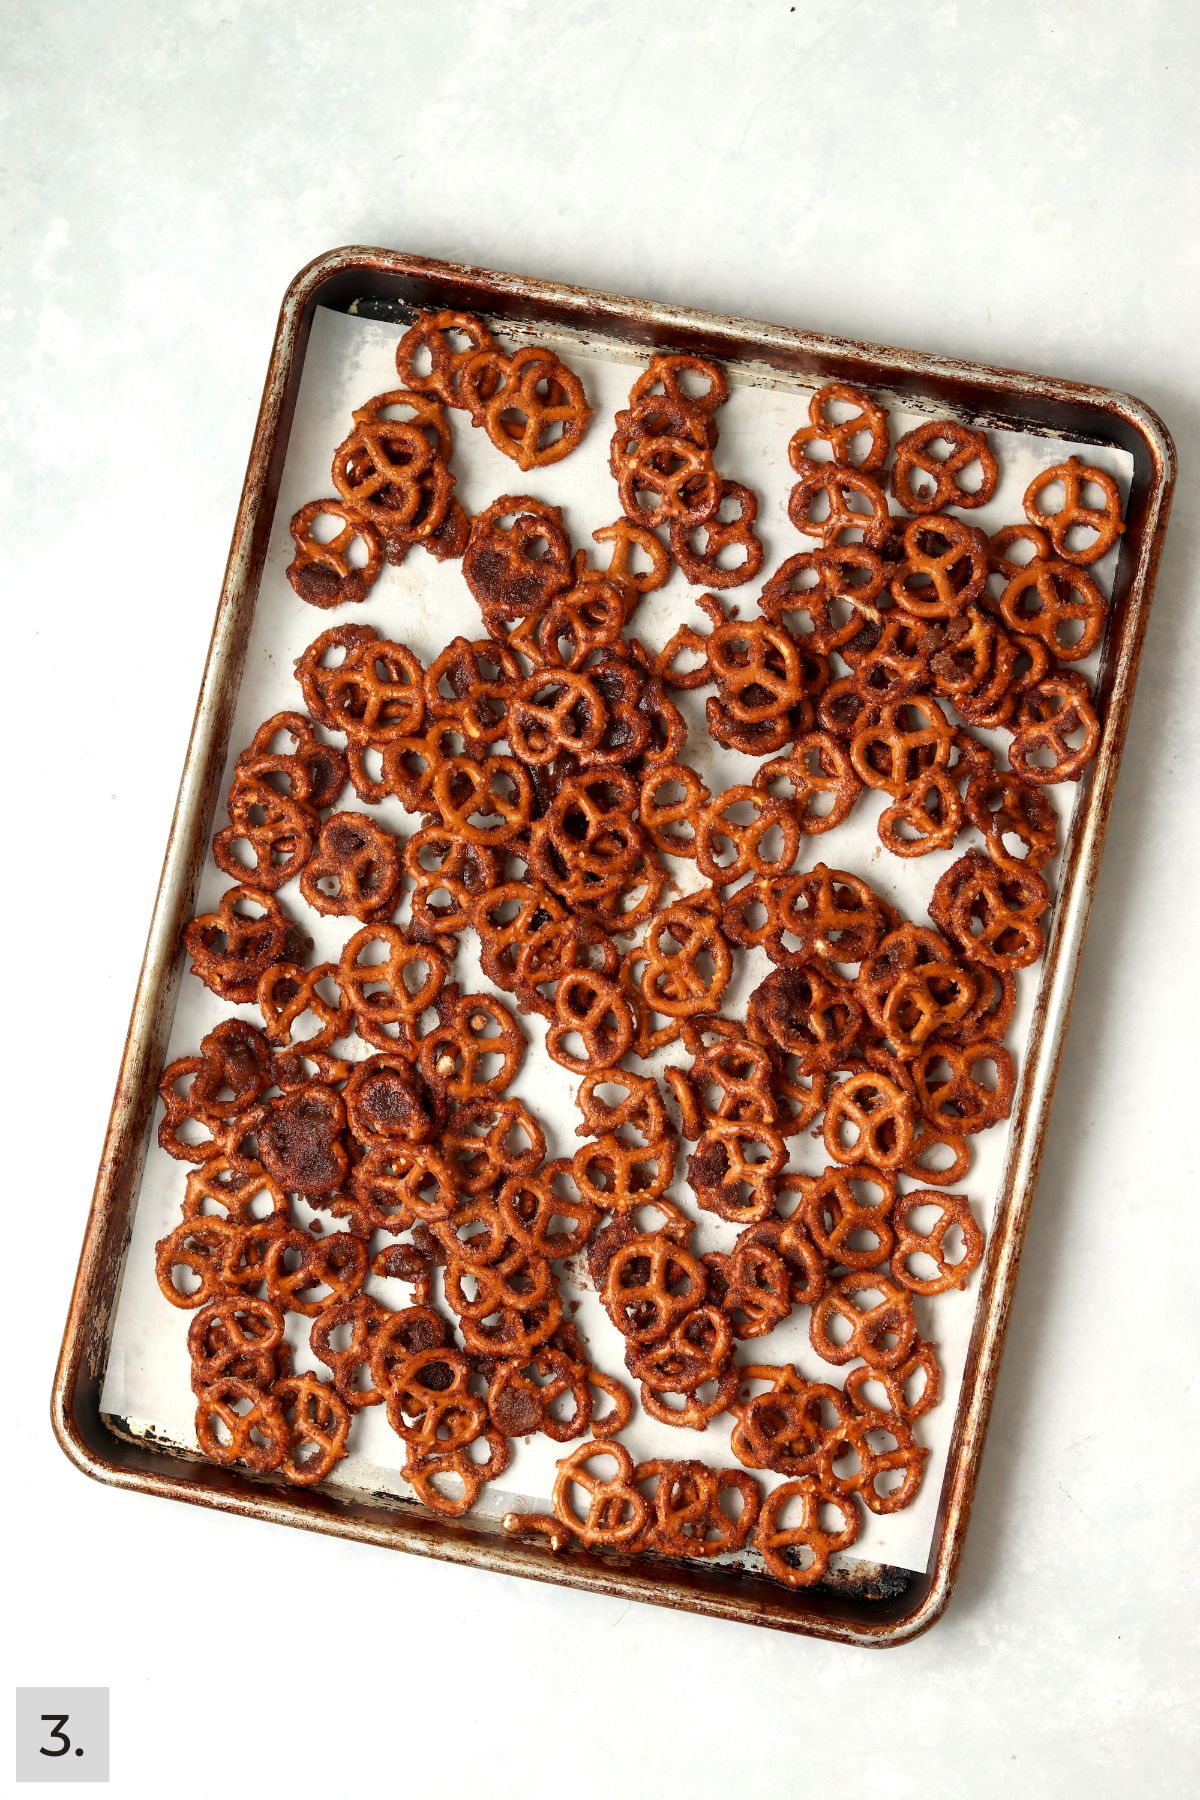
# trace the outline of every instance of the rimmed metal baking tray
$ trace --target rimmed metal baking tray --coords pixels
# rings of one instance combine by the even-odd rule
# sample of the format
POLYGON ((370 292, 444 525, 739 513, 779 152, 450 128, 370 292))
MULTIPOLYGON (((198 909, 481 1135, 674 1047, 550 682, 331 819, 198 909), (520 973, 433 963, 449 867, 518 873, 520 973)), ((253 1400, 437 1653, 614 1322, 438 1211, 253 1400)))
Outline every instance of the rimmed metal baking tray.
POLYGON ((348 247, 320 257, 295 276, 282 306, 53 1388, 51 1422, 65 1453, 83 1472, 111 1484, 504 1572, 850 1643, 882 1646, 908 1640, 937 1620, 947 1603, 961 1556, 1131 702, 1175 478, 1174 444, 1159 418, 1139 400, 1118 392, 381 250, 348 247), (207 850, 238 683, 263 568, 308 336, 317 306, 402 317, 404 307, 443 307, 746 363, 762 364, 799 382, 845 381, 965 412, 998 425, 1055 433, 1129 452, 1133 475, 1099 678, 1104 733, 1064 843, 1059 892, 1029 1034, 1003 1186, 982 1270, 974 1327, 941 1494, 933 1552, 926 1573, 860 1567, 847 1577, 795 1592, 744 1571, 579 1551, 564 1556, 502 1536, 492 1520, 441 1518, 412 1503, 312 1490, 285 1489, 120 1434, 101 1416, 100 1395, 114 1311, 182 963, 180 940, 207 850))

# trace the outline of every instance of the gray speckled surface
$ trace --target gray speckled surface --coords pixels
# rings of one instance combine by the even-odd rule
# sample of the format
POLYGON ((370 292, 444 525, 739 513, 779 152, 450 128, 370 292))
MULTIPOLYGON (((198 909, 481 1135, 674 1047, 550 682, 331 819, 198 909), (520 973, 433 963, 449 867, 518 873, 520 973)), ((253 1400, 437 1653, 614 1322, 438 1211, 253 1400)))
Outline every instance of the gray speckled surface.
POLYGON ((7 1651, 15 1680, 112 1683, 114 1794, 204 1793, 215 1770, 245 1793, 281 1728, 293 1793, 327 1792, 345 1773, 343 1733, 295 1702, 319 1678, 352 1700, 354 1776, 429 1788, 472 1778, 499 1795, 839 1791, 856 1778, 909 1797, 1185 1795, 1195 1780, 1195 1314, 1174 1271, 1196 1263, 1198 1155, 1188 1080, 1198 983, 1185 929, 1195 913, 1197 573, 1200 359, 1196 349, 1198 13, 1177 1, 1023 4, 658 4, 282 5, 58 3, 10 9, 0 90, 6 157, 0 212, 4 557, 10 617, 11 739, 33 764, 46 846, 9 876, 10 1004, 22 1078, 7 1162, 10 1218, 36 1218, 41 1276, 8 1313, 24 1464, 6 1499, 19 1630, 7 1651), (883 1658, 495 1578, 87 1488, 57 1452, 44 1419, 47 1390, 280 293, 296 267, 336 242, 376 242, 1128 387, 1159 408, 1177 438, 1182 474, 964 1568, 949 1613, 931 1635, 883 1658), (222 1705, 217 1742, 195 1726, 195 1698, 228 1663, 231 1607, 237 1609, 253 1703, 222 1705), (97 966, 85 1000, 74 956, 97 966), (56 876, 65 853, 83 885, 56 876))

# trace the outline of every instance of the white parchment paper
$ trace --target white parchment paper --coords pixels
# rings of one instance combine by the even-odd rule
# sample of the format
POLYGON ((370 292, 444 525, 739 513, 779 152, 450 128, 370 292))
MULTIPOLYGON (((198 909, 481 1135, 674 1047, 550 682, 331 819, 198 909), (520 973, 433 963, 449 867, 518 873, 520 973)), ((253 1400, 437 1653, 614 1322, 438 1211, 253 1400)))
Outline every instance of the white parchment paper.
MULTIPOLYGON (((231 735, 225 792, 235 759, 267 715, 302 706, 293 661, 323 629, 352 619, 409 644, 426 664, 456 635, 483 636, 478 610, 459 567, 414 549, 399 568, 386 568, 364 604, 322 613, 300 603, 283 574, 293 552, 287 522, 305 500, 332 495, 331 454, 351 428, 351 408, 398 384, 393 355, 400 327, 320 309, 306 355, 273 529, 231 735)), ((154 1244, 178 1221, 187 1169, 153 1144, 141 1183, 102 1395, 102 1411, 138 1435, 191 1449, 196 1444, 185 1337, 191 1315, 165 1303, 154 1280, 154 1244)), ((563 507, 573 546, 591 548, 590 532, 620 515, 607 458, 611 424, 643 359, 626 346, 541 333, 582 375, 596 417, 581 446, 559 465, 524 476, 457 412, 451 414, 458 495, 472 514, 502 493, 530 493, 563 507)), ((787 441, 806 416, 807 391, 768 372, 730 370, 730 397, 719 416, 718 468, 755 489, 766 556, 761 577, 724 597, 749 615, 762 584, 786 557, 807 546, 787 520, 787 441)), ((964 1290, 915 1301, 921 1334, 935 1341, 944 1372, 943 1398, 916 1430, 931 1451, 921 1492, 911 1508, 883 1518, 868 1513, 851 1559, 923 1571, 929 1559, 941 1483, 978 1293, 978 1271, 964 1290)), ((907 916, 922 924, 935 881, 964 848, 903 861, 882 850, 874 825, 888 797, 864 792, 845 826, 802 844, 801 867, 821 861, 859 873, 907 916)), ((988 428, 1001 473, 994 499, 969 517, 987 531, 1022 518, 1022 495, 1033 474, 1075 450, 1111 472, 1126 496, 1133 462, 1123 451, 988 428)), ((528 1020, 529 1050, 512 1090, 529 1105, 546 1130, 549 1156, 569 1156, 577 1146, 576 1078, 548 1059, 537 1018, 528 1020)), ((336 1486, 411 1499, 399 1472, 404 1449, 378 1406, 355 1416, 350 1453, 335 1473, 336 1486)), ((515 1506, 544 1506, 563 1447, 541 1436, 516 1443, 505 1475, 485 1490, 478 1510, 495 1515, 515 1506)), ((702 1433, 661 1426, 638 1409, 622 1439, 636 1457, 694 1457, 734 1467, 724 1416, 702 1433)), ((595 1364, 624 1378, 623 1341, 573 1263, 556 1266, 595 1364)), ((751 779, 753 760, 714 745, 704 731, 704 691, 676 696, 691 728, 685 754, 714 790, 751 779)), ((741 1361, 792 1362, 810 1379, 842 1381, 809 1347, 807 1308, 799 1308, 768 1337, 743 1346, 741 1361)), ((171 1034, 169 1058, 189 1054, 218 1020, 234 1012, 260 1023, 256 1008, 232 1009, 185 974, 171 1034)), ((633 629, 653 648, 661 647, 683 619, 704 627, 693 589, 676 571, 665 588, 643 600, 633 629)), ((962 1186, 986 1232, 995 1208, 1010 1130, 1005 1124, 972 1138, 973 1164, 962 1186)), ((279 896, 314 939, 313 960, 335 960, 359 921, 319 917, 304 905, 293 882, 279 896)), ((698 1219, 695 1249, 729 1248, 735 1228, 696 1210, 686 1185, 683 1154, 672 1196, 698 1219)), ((722 1009, 736 1018, 769 966, 759 953, 744 954, 722 1009)), ((1023 970, 1008 1042, 1020 1062, 1040 970, 1023 970)), ((463 934, 456 975, 466 989, 488 989, 472 934, 463 934)), ((791 1142, 791 1167, 817 1174, 825 1165, 824 1146, 804 1134, 791 1142)), ((289 1318, 297 1368, 327 1373, 307 1348, 307 1320, 289 1318)), ((196 910, 211 909, 230 883, 208 860, 196 910)), ((368 810, 403 837, 416 826, 396 801, 368 810)), ((406 1285, 370 1277, 367 1290, 392 1306, 408 1303, 406 1285)), ((919 421, 910 401, 892 408, 892 438, 919 421)), ((1051 789, 1065 832, 1075 787, 1051 789)), ((1115 550, 1091 571, 1107 595, 1115 567, 1115 550)), ((671 871, 681 889, 698 885, 692 865, 672 860, 671 871)), ((688 1060, 679 1046, 650 1067, 688 1060)), ((360 805, 350 789, 338 805, 360 805)), ((355 1039, 353 1054, 371 1053, 355 1039)))

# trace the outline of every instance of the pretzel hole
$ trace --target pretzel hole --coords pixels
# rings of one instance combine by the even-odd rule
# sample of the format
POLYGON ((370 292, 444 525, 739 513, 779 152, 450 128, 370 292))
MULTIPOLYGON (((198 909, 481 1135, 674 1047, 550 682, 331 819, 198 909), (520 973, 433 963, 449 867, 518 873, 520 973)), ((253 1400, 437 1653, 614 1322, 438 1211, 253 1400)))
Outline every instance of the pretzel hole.
MULTIPOLYGON (((775 1552, 783 1562, 802 1573, 807 1573, 818 1561, 814 1548, 807 1541, 777 1546, 775 1552)), ((805 1530, 802 1502, 797 1499, 795 1508, 791 1499, 785 1503, 776 1516, 775 1530, 805 1530), (783 1523, 783 1515, 793 1512, 794 1524, 790 1527, 783 1523)))
POLYGON ((204 1284, 201 1276, 191 1265, 184 1263, 176 1263, 171 1266, 170 1275, 170 1282, 176 1293, 183 1297, 195 1295, 204 1284))
POLYGON ((1086 738, 1086 729, 1083 721, 1073 708, 1064 707, 1052 716, 1055 732, 1062 742, 1072 749, 1078 748, 1086 738), (1073 719, 1074 723, 1066 724, 1068 718, 1073 719))
POLYGON ((542 422, 538 430, 536 447, 541 452, 562 439, 566 428, 566 422, 561 419, 550 419, 542 422))
POLYGON ((510 1303, 528 1301, 537 1290, 537 1278, 531 1270, 526 1268, 519 1268, 506 1278, 505 1286, 510 1303))
POLYGON ((966 1237, 962 1227, 957 1221, 953 1221, 943 1234, 939 1250, 940 1259, 943 1266, 952 1267, 961 1262, 967 1253, 966 1237))
POLYGON ((214 1142, 211 1128, 202 1121, 189 1116, 184 1118, 176 1125, 172 1134, 176 1142, 181 1146, 200 1147, 214 1142))
POLYGON ((719 824, 709 831, 707 849, 710 860, 719 868, 726 869, 736 864, 739 859, 739 851, 735 840, 728 831, 722 830, 719 824))
POLYGON ((857 1311, 865 1313, 873 1310, 884 1302, 885 1295, 881 1289, 869 1286, 864 1286, 854 1290, 849 1297, 853 1306, 857 1311))
POLYGON ((492 1237, 492 1228, 485 1218, 469 1217, 464 1220, 456 1220, 453 1229, 456 1240, 465 1251, 478 1239, 485 1243, 492 1237))
MULTIPOLYGON (((230 1427, 220 1412, 214 1409, 208 1413, 208 1423, 211 1434, 216 1443, 225 1450, 231 1449, 233 1444, 233 1434, 230 1427)), ((250 1403, 243 1400, 241 1404, 244 1410, 250 1403)))
POLYGON ((892 1455, 900 1449, 899 1439, 890 1427, 882 1425, 867 1431, 866 1442, 871 1455, 877 1458, 892 1455))
MULTIPOLYGON (((558 1042, 561 1053, 571 1061, 585 1066, 593 1060, 587 1043, 576 1028, 572 1027, 559 1035, 558 1042)), ((597 1028, 593 1026, 593 1035, 597 1028)))
MULTIPOLYGON (((751 549, 750 542, 735 540, 719 548, 715 556, 708 555, 713 567, 728 571, 738 569, 749 560, 751 549)), ((705 554, 709 554, 707 543, 705 554)))
MULTIPOLYGON (((582 1409, 577 1395, 573 1387, 568 1386, 564 1391, 551 1399, 546 1409, 547 1415, 556 1422, 563 1425, 572 1424, 581 1416, 582 1409)), ((555 1378, 548 1373, 542 1377, 536 1367, 533 1372, 533 1379, 540 1387, 555 1378)))
MULTIPOLYGON (((705 1400, 712 1397, 712 1393, 703 1397, 701 1390, 697 1389, 685 1394, 673 1390, 654 1388, 652 1392, 656 1401, 662 1410, 677 1414, 683 1413, 692 1403, 704 1404, 705 1400)), ((716 1388, 715 1381, 704 1384, 714 1393, 716 1388)))
POLYGON ((836 1456, 830 1464, 831 1471, 840 1482, 849 1483, 855 1481, 863 1475, 865 1466, 863 1458, 853 1442, 847 1440, 843 1442, 836 1456))
POLYGON ((531 530, 521 536, 519 547, 520 558, 525 562, 538 562, 553 560, 549 538, 543 532, 531 530))
POLYGON ((1099 539, 1101 534, 1098 528, 1085 522, 1076 522, 1068 527, 1061 540, 1064 548, 1070 554, 1077 555, 1087 553, 1099 539))
POLYGON ((653 557, 643 544, 636 537, 624 536, 619 541, 619 545, 614 547, 611 559, 615 562, 619 554, 623 554, 624 566, 628 576, 636 577, 653 574, 656 566, 653 557))
POLYGON ((915 1166, 932 1174, 944 1173, 956 1164, 957 1154, 953 1146, 938 1138, 933 1138, 924 1143, 913 1158, 915 1166))
POLYGON ((230 1148, 230 1153, 246 1160, 259 1161, 259 1142, 256 1130, 251 1127, 243 1131, 230 1148))
POLYGON ((831 465, 834 461, 834 447, 827 437, 813 437, 804 441, 800 451, 804 461, 817 465, 831 465))
POLYGON ((837 1347, 844 1347, 849 1341, 855 1328, 853 1322, 840 1311, 831 1311, 824 1327, 824 1335, 830 1344, 837 1347))
POLYGON ((937 1260, 929 1251, 918 1249, 913 1249, 906 1252, 903 1259, 903 1267, 913 1279, 923 1283, 937 1280, 942 1272, 937 1260))
POLYGON ((879 1254, 884 1241, 878 1229, 869 1225, 858 1225, 841 1240, 846 1250, 857 1257, 879 1254))
POLYGON ((547 1238, 567 1238, 573 1243, 583 1236, 583 1221, 577 1216, 567 1213, 554 1212, 543 1227, 543 1236, 547 1238))
MULTIPOLYGON (((932 1377, 925 1363, 919 1361, 900 1385, 900 1393, 904 1406, 910 1413, 915 1411, 931 1386, 932 1377)), ((884 1407, 879 1410, 888 1410, 884 1407)))
POLYGON ((976 1058, 969 1066, 968 1072, 970 1080, 978 1087, 989 1092, 995 1092, 998 1084, 998 1066, 994 1058, 987 1056, 976 1058))
POLYGON ((521 1160, 532 1154, 534 1147, 534 1141, 528 1126, 523 1119, 518 1118, 513 1120, 500 1139, 500 1148, 507 1158, 517 1161, 521 1160))
MULTIPOLYGON (((598 1446, 583 1460, 574 1464, 572 1478, 567 1484, 567 1496, 569 1502, 577 1484, 575 1477, 579 1475, 590 1477, 590 1482, 602 1487, 615 1484, 619 1477, 619 1462, 615 1453, 598 1446), (599 1473, 596 1464, 605 1469, 608 1464, 612 1464, 612 1473, 599 1473)), ((586 1489, 588 1481, 577 1483, 586 1489)))
POLYGON ((421 902, 426 912, 437 918, 444 918, 459 911, 459 901, 452 891, 444 885, 424 890, 421 896, 421 902))
MULTIPOLYGON (((467 1498, 469 1491, 466 1477, 457 1469, 445 1468, 422 1474, 421 1479, 424 1485, 440 1498, 448 1506, 459 1506, 467 1498)), ((465 1453, 468 1460, 475 1461, 471 1453, 473 1444, 465 1453)), ((463 1456, 464 1452, 460 1449, 452 1453, 457 1456, 463 1456)))
POLYGON ((857 1120, 842 1112, 837 1112, 834 1118, 834 1140, 837 1147, 845 1155, 849 1156, 863 1140, 864 1133, 857 1120))
POLYGON ((884 1412, 891 1411, 887 1387, 878 1375, 870 1374, 855 1387, 856 1398, 862 1403, 874 1410, 884 1412))
POLYGON ((886 1499, 900 1489, 908 1478, 909 1472, 907 1467, 879 1470, 873 1476, 870 1483, 871 1490, 882 1499, 886 1499))
POLYGON ((781 863, 784 857, 785 843, 782 827, 773 820, 753 836, 753 852, 758 861, 764 864, 773 865, 781 863))
POLYGON ((498 416, 499 429, 513 442, 520 442, 530 421, 530 415, 522 408, 514 403, 502 408, 498 416))
POLYGON ((718 1490, 716 1501, 717 1508, 734 1526, 738 1523, 746 1509, 747 1497, 740 1484, 731 1482, 718 1490))
POLYGON ((323 1446, 312 1438, 302 1437, 298 1441, 294 1440, 290 1455, 291 1464, 297 1468, 302 1468, 317 1461, 322 1454, 323 1446))
POLYGON ((345 514, 330 511, 318 513, 309 522, 306 528, 309 540, 313 545, 324 546, 339 535, 350 521, 345 514))
POLYGON ((644 478, 635 484, 633 491, 634 505, 638 511, 652 514, 656 512, 662 499, 663 489, 647 485, 644 478))
POLYGON ((839 485, 837 490, 838 494, 838 512, 850 518, 856 529, 875 518, 875 511, 870 497, 857 489, 839 485))
MULTIPOLYGON (((275 1199, 267 1188, 259 1188, 248 1201, 240 1194, 238 1198, 243 1216, 252 1221, 262 1221, 275 1215, 275 1199)), ((210 1204, 229 1207, 223 1196, 206 1195, 201 1209, 202 1214, 210 1204)))
MULTIPOLYGON (((831 518, 833 511, 832 497, 829 489, 822 485, 814 490, 808 498, 803 514, 803 519, 806 525, 822 525, 831 518)), ((853 510, 849 506, 843 510, 853 510)))
POLYGON ((327 1348, 335 1354, 343 1355, 351 1349, 354 1340, 355 1324, 354 1320, 347 1319, 340 1322, 328 1335, 327 1348))

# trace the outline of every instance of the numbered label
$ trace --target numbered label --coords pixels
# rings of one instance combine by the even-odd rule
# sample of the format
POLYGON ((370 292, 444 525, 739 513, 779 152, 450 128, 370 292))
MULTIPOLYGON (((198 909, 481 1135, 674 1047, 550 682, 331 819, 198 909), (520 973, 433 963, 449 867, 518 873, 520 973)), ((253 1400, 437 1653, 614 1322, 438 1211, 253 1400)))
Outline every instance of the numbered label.
POLYGON ((105 1688, 17 1688, 16 1693, 16 1782, 107 1782, 109 1778, 109 1690, 105 1688))

